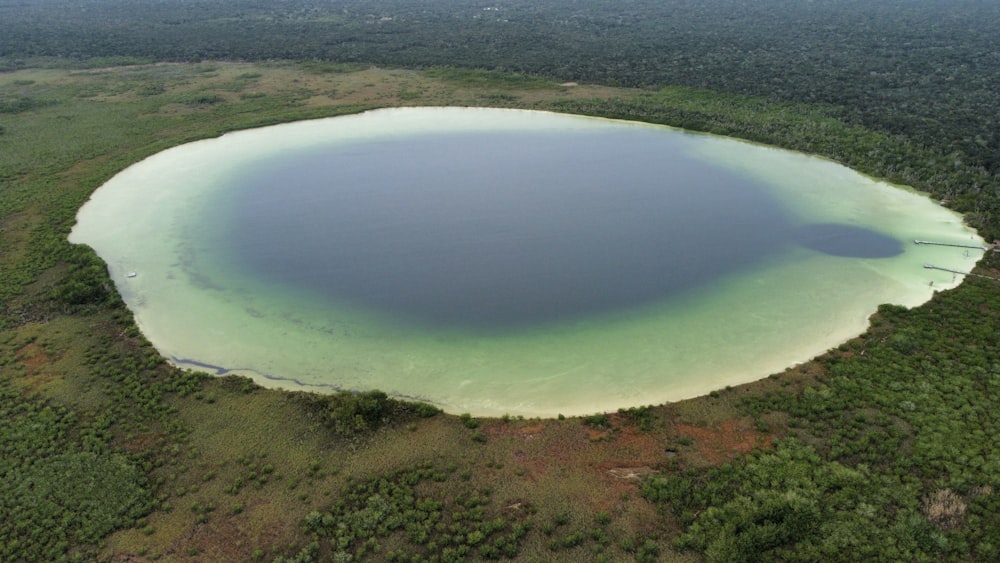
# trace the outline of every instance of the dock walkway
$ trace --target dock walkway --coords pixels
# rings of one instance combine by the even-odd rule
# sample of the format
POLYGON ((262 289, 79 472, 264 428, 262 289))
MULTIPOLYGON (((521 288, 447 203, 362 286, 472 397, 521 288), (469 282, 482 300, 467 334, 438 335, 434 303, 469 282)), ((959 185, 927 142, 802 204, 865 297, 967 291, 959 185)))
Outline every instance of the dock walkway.
POLYGON ((936 266, 931 264, 924 264, 924 269, 933 269, 948 272, 955 274, 966 276, 973 276, 977 277, 984 278, 996 281, 1000 281, 995 278, 989 276, 956 270, 943 267, 936 266))
POLYGON ((941 246, 945 246, 963 248, 971 248, 981 250, 985 252, 989 250, 989 248, 984 246, 978 245, 939 242, 920 240, 915 239, 914 242, 916 244, 920 244, 941 246))

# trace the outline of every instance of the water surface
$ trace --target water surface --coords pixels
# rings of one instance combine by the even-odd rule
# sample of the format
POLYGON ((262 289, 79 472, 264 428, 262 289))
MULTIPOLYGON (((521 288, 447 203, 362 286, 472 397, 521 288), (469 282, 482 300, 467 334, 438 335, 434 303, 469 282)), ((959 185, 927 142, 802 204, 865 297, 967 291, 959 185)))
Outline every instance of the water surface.
POLYGON ((627 310, 651 304, 748 268, 780 252, 790 240, 793 220, 761 183, 683 154, 682 139, 650 127, 619 132, 611 130, 441 134, 325 148, 273 163, 240 178, 241 189, 221 205, 231 210, 214 235, 201 243, 214 254, 228 256, 249 275, 312 291, 320 299, 334 299, 431 326, 498 331, 520 329, 627 310))
POLYGON ((177 364, 247 374, 269 385, 382 390, 438 403, 454 413, 542 415, 577 414, 673 400, 756 379, 812 357, 861 331, 880 302, 915 305, 956 282, 950 273, 923 270, 923 262, 967 271, 982 252, 910 244, 913 239, 981 243, 956 216, 919 195, 875 181, 833 163, 805 155, 657 126, 525 111, 446 108, 388 110, 242 132, 170 149, 126 170, 100 189, 82 210, 71 240, 92 244, 105 261, 146 336, 177 364))

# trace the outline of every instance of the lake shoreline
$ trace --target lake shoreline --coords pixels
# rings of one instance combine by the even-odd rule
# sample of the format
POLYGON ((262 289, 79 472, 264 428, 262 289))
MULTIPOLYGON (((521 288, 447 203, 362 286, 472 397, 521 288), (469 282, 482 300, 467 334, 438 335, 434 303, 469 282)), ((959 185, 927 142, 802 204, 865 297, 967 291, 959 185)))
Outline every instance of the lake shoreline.
MULTIPOLYGON (((812 251, 801 251, 769 272, 750 272, 711 287, 733 293, 700 319, 693 314, 695 300, 681 299, 598 320, 585 319, 572 326, 491 339, 454 331, 422 335, 348 309, 319 310, 302 294, 277 297, 273 283, 237 279, 198 249, 198 240, 162 241, 141 255, 114 255, 115 239, 129 226, 89 216, 95 206, 110 205, 104 214, 116 216, 120 209, 143 216, 142 233, 130 237, 145 240, 176 228, 178 217, 188 216, 193 234, 215 226, 195 207, 180 207, 177 216, 152 211, 171 205, 189 206, 199 191, 232 182, 241 166, 261 159, 270 144, 286 141, 300 148, 334 133, 339 144, 389 131, 394 138, 417 135, 435 122, 464 131, 491 130, 498 119, 517 118, 499 127, 544 130, 547 118, 585 130, 609 126, 615 122, 522 110, 420 109, 400 108, 316 121, 285 124, 266 129, 267 145, 252 140, 261 130, 243 131, 165 151, 123 172, 108 184, 117 185, 122 201, 102 187, 80 212, 80 224, 91 222, 90 235, 104 229, 93 245, 108 263, 119 289, 143 330, 162 353, 217 366, 249 366, 244 373, 268 387, 286 387, 291 380, 316 388, 363 390, 378 388, 394 396, 422 398, 459 414, 543 416, 572 415, 696 397, 727 386, 750 382, 809 360, 863 332, 879 303, 893 300, 914 307, 932 296, 926 275, 938 290, 960 281, 918 269, 923 261, 954 258, 946 250, 905 246, 902 259, 847 262, 812 251), (187 161, 179 168, 186 178, 199 178, 185 187, 139 193, 127 186, 146 185, 178 167, 177 154, 201 153, 201 161, 187 161), (858 301, 852 314, 839 320, 802 319, 802 314, 833 298, 858 301), (784 337, 757 335, 792 323, 811 334, 811 343, 795 343, 784 337), (454 124, 475 111, 489 116, 484 121, 454 124), (220 170, 219 160, 239 149, 239 158, 220 170), (719 350, 732 355, 729 365, 717 365, 719 350), (538 395, 560 397, 562 401, 538 401, 538 395), (690 356, 698 348, 707 351, 702 360, 690 356), (142 272, 136 279, 122 279, 127 271, 142 272), (806 288, 793 284, 794 279, 808 280, 806 288), (732 326, 738 318, 746 327, 732 326), (694 333, 712 336, 701 340, 694 333)), ((845 181, 887 215, 878 222, 898 231, 897 239, 970 236, 958 217, 903 190, 892 191, 825 160, 816 172, 806 167, 810 157, 752 145, 721 160, 727 168, 767 179, 771 168, 783 167, 782 179, 772 180, 777 194, 802 192, 800 182, 825 186, 845 181), (920 204, 917 216, 909 206, 920 204)), ((852 221, 866 220, 865 211, 842 201, 828 201, 822 189, 814 189, 796 206, 810 210, 809 219, 824 223, 843 216, 852 221)), ((736 141, 699 135, 683 138, 700 158, 720 154, 720 143, 736 141)), ((71 240, 89 242, 75 228, 71 240)), ((959 257, 956 268, 973 261, 959 257)))

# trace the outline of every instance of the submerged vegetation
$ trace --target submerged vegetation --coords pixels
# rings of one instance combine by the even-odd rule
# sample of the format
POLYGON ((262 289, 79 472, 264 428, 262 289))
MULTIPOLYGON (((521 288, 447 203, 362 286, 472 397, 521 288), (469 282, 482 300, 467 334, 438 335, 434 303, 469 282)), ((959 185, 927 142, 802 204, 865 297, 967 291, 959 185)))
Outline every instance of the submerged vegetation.
MULTIPOLYGON (((242 16, 222 20, 235 3, 202 2, 183 18, 159 3, 91 0, 86 11, 61 10, 59 2, 0 7, 0 181, 0 560, 473 560, 488 559, 687 560, 996 560, 1000 555, 1000 460, 991 439, 1000 429, 995 407, 1000 383, 1000 282, 976 277, 912 310, 884 305, 865 334, 806 365, 700 399, 566 420, 489 420, 438 414, 433 406, 399 401, 379 392, 318 395, 267 390, 243 378, 182 372, 168 365, 141 334, 95 253, 65 241, 77 210, 97 186, 131 163, 173 145, 237 129, 392 105, 501 105, 635 119, 724 134, 821 154, 876 176, 917 187, 961 211, 989 240, 1000 234, 995 97, 999 85, 991 40, 997 10, 987 3, 819 3, 764 2, 756 11, 729 2, 673 3, 669 19, 661 7, 600 3, 567 15, 571 3, 520 3, 444 10, 438 3, 346 2, 338 14, 304 1, 269 5, 239 1, 242 16), (647 39, 721 5, 745 11, 737 21, 715 15, 672 35, 676 47, 647 39), (309 59, 308 63, 199 62, 204 56, 309 59), (569 79, 648 86, 643 90, 560 84, 569 79), (372 62, 441 67, 424 71, 369 68, 372 62), (812 18, 831 16, 834 31, 810 31, 812 18), (849 26, 864 14, 883 38, 849 26), (781 39, 774 25, 789 25, 792 14, 796 40, 781 39), (340 29, 332 43, 317 42, 322 29, 340 29), (749 16, 771 24, 730 28, 749 16), (479 27, 452 24, 465 15, 479 27)), ((1000 256, 989 252, 977 272, 1000 278, 1000 256)))

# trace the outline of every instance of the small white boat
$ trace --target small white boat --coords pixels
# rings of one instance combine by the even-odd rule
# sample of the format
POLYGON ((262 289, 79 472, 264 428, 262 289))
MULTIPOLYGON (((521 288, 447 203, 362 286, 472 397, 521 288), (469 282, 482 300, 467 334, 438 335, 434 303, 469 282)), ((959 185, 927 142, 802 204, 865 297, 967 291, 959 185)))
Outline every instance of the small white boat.
POLYGON ((127 275, 128 278, 133 278, 137 276, 137 273, 133 271, 132 272, 128 272, 127 275))

